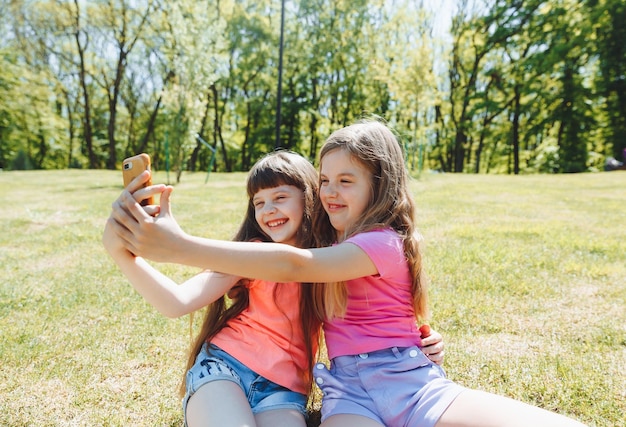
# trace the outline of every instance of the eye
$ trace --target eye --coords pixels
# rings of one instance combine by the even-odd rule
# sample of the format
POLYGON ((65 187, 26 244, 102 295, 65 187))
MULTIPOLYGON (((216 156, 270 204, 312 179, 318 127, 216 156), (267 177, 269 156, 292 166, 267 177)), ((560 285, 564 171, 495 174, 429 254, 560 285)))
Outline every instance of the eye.
POLYGON ((259 208, 263 207, 264 203, 263 201, 256 201, 252 203, 254 204, 253 205, 255 209, 259 209, 259 208))

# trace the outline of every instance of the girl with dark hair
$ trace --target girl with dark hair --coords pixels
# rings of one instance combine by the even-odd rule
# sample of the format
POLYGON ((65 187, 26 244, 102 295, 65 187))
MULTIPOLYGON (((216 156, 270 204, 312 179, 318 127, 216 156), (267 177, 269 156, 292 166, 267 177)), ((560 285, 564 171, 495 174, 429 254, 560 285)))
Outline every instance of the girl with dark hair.
POLYGON ((314 369, 315 381, 323 391, 322 410, 322 426, 398 427, 405 426, 436 427, 500 427, 543 426, 579 427, 584 425, 565 416, 498 395, 465 388, 447 379, 443 370, 418 351, 422 337, 416 325, 428 315, 427 288, 422 269, 419 235, 414 224, 415 209, 400 143, 390 129, 379 121, 358 123, 336 131, 327 139, 320 153, 319 199, 316 203, 313 231, 318 248, 308 249, 274 243, 259 245, 243 242, 228 242, 190 236, 181 229, 172 216, 169 201, 172 188, 165 188, 161 196, 161 214, 157 220, 147 215, 131 194, 121 195, 123 209, 114 209, 115 228, 128 250, 157 261, 179 263, 276 281, 316 282, 316 311, 323 321, 323 329, 331 366, 319 362, 314 369))
MULTIPOLYGON (((145 299, 166 316, 179 317, 208 305, 202 328, 190 352, 182 392, 185 421, 188 426, 304 426, 307 406, 307 396, 311 390, 313 365, 316 354, 321 321, 314 311, 314 287, 288 281, 271 281, 248 279, 249 276, 221 274, 207 270, 178 285, 124 247, 124 242, 115 232, 115 222, 110 218, 105 229, 103 242, 112 257, 135 288, 145 299)), ((250 243, 259 250, 264 245, 256 242, 278 242, 300 248, 307 248, 315 244, 311 227, 314 202, 318 197, 317 171, 307 160, 295 153, 280 151, 265 156, 254 165, 247 178, 248 204, 245 217, 233 240, 250 243)), ((435 333, 425 344, 432 359, 439 363, 443 357, 441 336, 435 333)), ((162 185, 139 191, 140 185, 136 179, 127 189, 140 199, 146 192, 163 190, 162 185)), ((154 207, 146 207, 147 214, 159 217, 154 207)), ((121 209, 120 199, 113 204, 113 210, 121 209)))

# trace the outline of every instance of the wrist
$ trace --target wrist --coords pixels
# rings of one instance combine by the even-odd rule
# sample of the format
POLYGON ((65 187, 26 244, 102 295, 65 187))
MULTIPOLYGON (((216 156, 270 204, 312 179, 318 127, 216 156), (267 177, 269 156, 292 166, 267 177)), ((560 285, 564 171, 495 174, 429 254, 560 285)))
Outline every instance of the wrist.
POLYGON ((190 235, 181 230, 180 234, 177 238, 173 239, 172 244, 169 249, 169 262, 179 264, 186 264, 187 255, 189 252, 193 253, 194 238, 190 235))
POLYGON ((204 240, 203 238, 187 234, 183 232, 177 241, 178 245, 173 252, 174 262, 183 265, 205 268, 204 257, 208 254, 207 247, 203 244, 204 240))
POLYGON ((134 263, 136 261, 137 257, 126 249, 122 247, 123 248, 107 249, 109 254, 112 259, 119 267, 124 268, 124 266, 134 263))

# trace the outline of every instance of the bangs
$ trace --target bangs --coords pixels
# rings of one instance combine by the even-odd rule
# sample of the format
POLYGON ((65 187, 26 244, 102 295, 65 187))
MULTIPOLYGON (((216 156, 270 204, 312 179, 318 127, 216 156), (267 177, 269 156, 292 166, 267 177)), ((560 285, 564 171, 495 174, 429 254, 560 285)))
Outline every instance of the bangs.
POLYGON ((247 190, 250 200, 259 191, 267 188, 271 188, 283 185, 292 185, 304 191, 302 173, 298 171, 298 166, 290 162, 285 158, 279 155, 272 156, 268 156, 261 160, 257 164, 249 173, 247 184, 247 190))

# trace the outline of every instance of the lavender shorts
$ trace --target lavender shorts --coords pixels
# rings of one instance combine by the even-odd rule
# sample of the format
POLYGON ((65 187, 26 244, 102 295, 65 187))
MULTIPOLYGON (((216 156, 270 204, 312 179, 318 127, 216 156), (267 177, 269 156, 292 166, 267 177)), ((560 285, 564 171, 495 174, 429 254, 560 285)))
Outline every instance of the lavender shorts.
POLYGON ((344 414, 361 415, 372 419, 386 426, 409 426, 432 427, 452 402, 465 388, 447 379, 443 369, 429 360, 417 346, 403 348, 391 348, 362 354, 336 357, 331 362, 329 371, 323 363, 316 364, 314 371, 315 381, 323 392, 322 411, 322 421, 333 415, 344 414))

